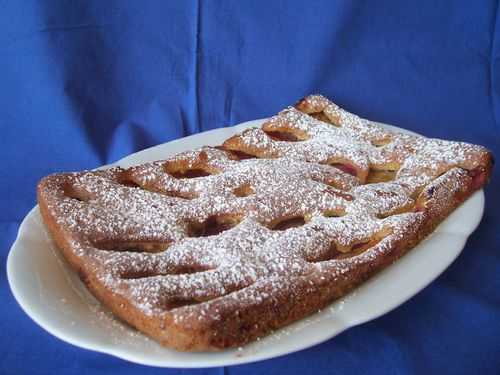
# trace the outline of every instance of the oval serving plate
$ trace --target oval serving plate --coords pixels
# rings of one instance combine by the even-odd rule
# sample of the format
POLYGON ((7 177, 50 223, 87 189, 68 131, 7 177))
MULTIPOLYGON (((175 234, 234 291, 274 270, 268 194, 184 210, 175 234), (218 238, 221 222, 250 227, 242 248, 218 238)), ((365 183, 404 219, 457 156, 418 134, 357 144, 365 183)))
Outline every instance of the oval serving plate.
MULTIPOLYGON (((401 259, 359 287, 355 291, 331 304, 328 308, 242 348, 209 353, 186 353, 169 350, 118 320, 90 294, 59 254, 46 231, 37 206, 33 208, 21 224, 17 238, 10 251, 7 263, 8 280, 15 298, 26 313, 40 326, 55 336, 76 346, 109 354, 137 363, 165 367, 203 367, 224 366, 252 362, 280 356, 313 346, 333 337, 350 327, 375 319, 402 304, 421 290, 442 273, 462 251, 468 237, 479 224, 484 208, 484 195, 482 190, 477 192, 447 218, 434 233, 401 259)), ((259 126, 264 120, 254 120, 234 127, 216 129, 163 144, 130 155, 114 164, 124 167, 165 158, 177 153, 205 145, 217 145, 245 128, 259 126)), ((408 132, 402 129, 384 125, 399 131, 408 132)))

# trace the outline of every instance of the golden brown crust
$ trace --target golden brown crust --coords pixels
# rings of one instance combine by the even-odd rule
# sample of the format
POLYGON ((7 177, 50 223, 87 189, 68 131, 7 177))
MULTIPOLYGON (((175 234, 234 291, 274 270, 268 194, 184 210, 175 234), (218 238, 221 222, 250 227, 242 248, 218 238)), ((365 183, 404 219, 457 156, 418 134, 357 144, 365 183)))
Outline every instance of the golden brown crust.
MULTIPOLYGON (((238 135, 226 141, 222 150, 206 149, 162 162, 127 169, 48 176, 40 182, 37 192, 42 217, 57 246, 91 292, 120 318, 168 347, 185 351, 217 350, 244 344, 317 311, 348 292, 407 252, 434 230, 438 224, 475 191, 487 182, 492 170, 492 154, 479 147, 436 143, 426 148, 418 145, 424 140, 390 134, 381 130, 367 132, 373 125, 358 118, 347 118, 348 114, 321 97, 308 97, 298 103, 297 108, 346 131, 359 134, 363 141, 373 144, 373 154, 366 164, 356 154, 344 149, 346 157, 338 157, 340 148, 332 151, 324 161, 347 172, 332 172, 321 165, 323 154, 313 147, 301 152, 298 143, 311 139, 324 140, 308 126, 322 127, 321 123, 304 118, 282 116, 263 125, 264 134, 238 135), (225 270, 217 261, 199 252, 207 243, 226 236, 234 243, 243 235, 227 228, 238 224, 246 213, 235 210, 241 206, 252 212, 253 223, 245 222, 238 226, 253 225, 250 235, 273 243, 273 253, 282 249, 286 253, 272 262, 285 261, 285 269, 248 263, 254 274, 225 270), (295 198, 286 190, 268 190, 252 181, 257 188, 249 191, 241 176, 250 173, 240 169, 239 154, 284 159, 294 172, 284 178, 301 196, 280 212, 275 206, 280 200, 267 202, 265 207, 274 207, 270 214, 255 203, 245 206, 251 199, 262 200, 261 192, 279 195, 288 202, 295 198), (203 220, 194 214, 185 217, 182 210, 148 213, 146 205, 181 207, 202 204, 206 198, 199 185, 189 183, 217 175, 227 183, 229 174, 239 176, 229 188, 242 194, 216 212, 211 205, 195 208, 204 212, 203 220), (367 234, 354 234, 348 240, 336 236, 346 230, 338 219, 318 219, 318 212, 327 217, 345 215, 345 222, 354 227, 360 222, 355 204, 376 205, 373 195, 384 202, 368 219, 367 234), (359 186, 355 179, 365 182, 374 167, 378 169, 398 167, 399 171, 395 181, 359 186), (276 236, 278 218, 283 221, 302 217, 305 224, 299 229, 283 230, 276 236), (439 152, 460 149, 464 156, 425 162, 437 154, 432 147, 440 147, 439 152), (298 213, 296 209, 305 192, 316 189, 309 197, 311 210, 298 213), (209 226, 228 231, 199 240, 189 238, 211 234, 209 226), (294 243, 303 244, 297 259, 290 261, 286 254, 297 249, 294 243), (157 227, 143 228, 156 219, 165 231, 158 234, 157 227), (122 214, 124 208, 136 215, 139 219, 130 220, 122 214), (169 222, 172 212, 177 212, 182 222, 169 222), (394 148, 389 147, 380 154, 379 145, 395 144, 394 148), (318 236, 318 243, 309 243, 308 236, 318 236), (430 178, 423 180, 418 176, 426 173, 430 178), (135 202, 131 207, 120 202, 135 202), (130 253, 132 249, 148 253, 130 253), (296 273, 290 271, 296 266, 300 268, 296 273), (188 251, 189 246, 194 246, 195 252, 188 251), (406 161, 417 154, 415 161, 406 161), (165 260, 166 255, 178 258, 165 260), (302 178, 310 182, 303 186, 302 178)), ((256 161, 253 168, 265 170, 269 165, 256 161)), ((214 192, 206 195, 219 196, 219 186, 214 182, 214 192)), ((212 185, 206 183, 201 186, 209 191, 212 185)))

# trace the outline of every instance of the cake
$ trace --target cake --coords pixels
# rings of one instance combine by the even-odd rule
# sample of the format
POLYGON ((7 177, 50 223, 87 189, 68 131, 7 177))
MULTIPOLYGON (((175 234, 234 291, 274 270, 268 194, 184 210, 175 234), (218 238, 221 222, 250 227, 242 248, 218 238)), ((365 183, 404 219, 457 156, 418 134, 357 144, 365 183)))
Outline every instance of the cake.
POLYGON ((218 147, 206 147, 181 153, 163 160, 127 168, 115 167, 103 170, 53 174, 41 180, 37 189, 39 206, 44 222, 61 253, 95 297, 118 317, 163 345, 181 351, 210 351, 243 345, 315 312, 331 303, 398 259, 431 233, 442 220, 488 180, 493 164, 491 152, 481 146, 399 133, 347 112, 323 96, 311 95, 266 121, 260 128, 252 128, 230 138, 218 147))

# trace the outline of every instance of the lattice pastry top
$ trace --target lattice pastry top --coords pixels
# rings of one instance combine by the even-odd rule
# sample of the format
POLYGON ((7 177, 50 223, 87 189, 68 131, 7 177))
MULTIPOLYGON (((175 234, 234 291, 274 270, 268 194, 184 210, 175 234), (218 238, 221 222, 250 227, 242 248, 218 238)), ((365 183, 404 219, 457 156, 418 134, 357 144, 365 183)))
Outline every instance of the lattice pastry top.
POLYGON ((347 112, 322 96, 310 96, 268 120, 261 128, 249 129, 227 140, 218 148, 207 147, 182 153, 171 158, 126 169, 116 168, 104 171, 58 174, 47 177, 39 184, 38 197, 44 219, 56 242, 73 267, 77 269, 91 291, 120 317, 168 346, 183 350, 212 350, 245 343, 315 311, 348 291, 411 248, 423 238, 462 201, 487 181, 492 163, 491 154, 481 146, 396 133, 347 112))

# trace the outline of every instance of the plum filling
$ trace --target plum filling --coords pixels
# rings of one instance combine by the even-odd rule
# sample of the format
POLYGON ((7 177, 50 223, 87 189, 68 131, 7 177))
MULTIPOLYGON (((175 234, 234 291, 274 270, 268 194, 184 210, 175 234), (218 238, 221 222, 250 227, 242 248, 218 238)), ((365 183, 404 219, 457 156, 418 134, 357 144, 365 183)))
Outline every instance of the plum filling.
POLYGON ((357 172, 355 168, 352 166, 347 164, 341 163, 334 163, 330 165, 332 166, 343 171, 344 172, 353 176, 357 176, 357 172))

